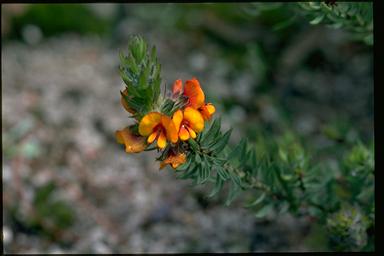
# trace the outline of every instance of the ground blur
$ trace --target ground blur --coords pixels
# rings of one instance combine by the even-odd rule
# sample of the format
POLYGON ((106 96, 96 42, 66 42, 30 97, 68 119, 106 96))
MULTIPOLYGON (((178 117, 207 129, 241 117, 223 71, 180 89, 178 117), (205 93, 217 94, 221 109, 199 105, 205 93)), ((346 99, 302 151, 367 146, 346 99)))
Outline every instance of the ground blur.
MULTIPOLYGON (((258 14, 253 11, 264 6, 245 4, 140 4, 42 5, 2 5, 2 126, 3 148, 3 229, 4 253, 129 253, 299 251, 329 250, 323 238, 324 229, 307 218, 295 218, 287 214, 257 219, 242 206, 241 196, 229 208, 223 205, 224 195, 209 200, 206 196, 210 189, 205 187, 192 187, 189 181, 177 180, 171 168, 159 171, 154 152, 126 154, 123 146, 116 143, 113 133, 131 123, 120 103, 119 91, 125 87, 118 74, 118 50, 126 50, 129 35, 139 34, 157 48, 162 70, 163 85, 169 86, 176 79, 188 79, 194 76, 199 79, 208 99, 217 106, 217 116, 222 116, 224 128, 235 127, 230 143, 237 143, 243 136, 255 141, 261 133, 268 138, 280 137, 287 131, 291 131, 304 141, 318 161, 327 161, 332 165, 350 146, 356 138, 369 143, 373 138, 373 62, 372 47, 352 40, 347 32, 322 26, 311 26, 308 21, 300 20, 281 30, 272 29, 276 21, 265 13, 258 14)), ((278 14, 283 19, 288 15, 281 10, 278 14)))

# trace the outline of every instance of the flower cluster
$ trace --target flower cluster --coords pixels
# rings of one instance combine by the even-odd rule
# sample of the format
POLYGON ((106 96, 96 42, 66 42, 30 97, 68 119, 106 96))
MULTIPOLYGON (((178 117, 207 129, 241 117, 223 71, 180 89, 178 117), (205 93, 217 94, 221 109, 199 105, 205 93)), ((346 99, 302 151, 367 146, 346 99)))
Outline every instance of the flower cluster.
MULTIPOLYGON (((146 150, 150 145, 154 144, 160 150, 167 150, 166 155, 160 165, 160 170, 168 164, 175 168, 182 164, 186 161, 186 152, 182 145, 186 140, 195 139, 199 133, 203 130, 205 121, 210 119, 215 112, 215 108, 213 104, 205 102, 205 95, 201 87, 199 81, 195 78, 186 81, 183 87, 182 80, 179 79, 174 82, 171 95, 162 102, 171 102, 171 104, 181 106, 170 115, 154 110, 146 113, 142 118, 136 119, 137 123, 121 130, 116 131, 115 135, 118 143, 125 145, 125 149, 127 153, 137 153, 146 150)), ((121 102, 123 106, 127 111, 135 116, 135 110, 129 106, 126 99, 130 97, 126 88, 121 94, 121 102)))

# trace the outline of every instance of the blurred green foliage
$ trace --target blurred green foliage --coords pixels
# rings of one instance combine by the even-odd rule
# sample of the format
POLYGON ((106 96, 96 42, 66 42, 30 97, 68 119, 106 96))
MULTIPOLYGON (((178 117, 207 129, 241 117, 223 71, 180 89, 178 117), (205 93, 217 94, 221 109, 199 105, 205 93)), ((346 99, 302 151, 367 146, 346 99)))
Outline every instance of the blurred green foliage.
POLYGON ((243 9, 249 16, 261 18, 268 17, 275 30, 280 30, 303 20, 308 20, 311 25, 325 24, 331 27, 339 29, 343 29, 351 33, 351 34, 354 39, 363 41, 368 45, 373 45, 373 9, 372 2, 337 2, 333 3, 319 2, 302 2, 294 4, 276 3, 272 4, 268 3, 251 3, 249 7, 243 9))
POLYGON ((338 251, 360 251, 367 243, 367 234, 366 230, 368 226, 366 218, 363 214, 361 214, 357 208, 345 208, 334 214, 327 219, 327 227, 329 231, 330 237, 330 243, 332 247, 338 251))
POLYGON ((65 242, 66 241, 61 241, 63 232, 64 232, 71 227, 75 220, 75 213, 72 207, 65 201, 57 197, 57 186, 52 182, 46 184, 36 188, 33 203, 33 211, 27 214, 20 211, 16 203, 10 212, 12 222, 16 229, 22 230, 27 233, 43 235, 49 239, 61 242, 65 242))
POLYGON ((103 34, 110 30, 111 23, 108 19, 104 19, 98 16, 85 5, 81 4, 33 4, 28 6, 25 12, 18 16, 13 16, 11 22, 10 38, 21 38, 24 26, 29 25, 34 25, 40 28, 44 36, 50 36, 59 34, 65 32, 70 32, 84 34, 103 34))
POLYGON ((339 2, 332 4, 327 4, 323 2, 309 2, 305 3, 299 3, 300 5, 305 11, 304 15, 311 19, 310 24, 316 25, 322 23, 327 24, 335 28, 340 28, 345 29, 353 34, 354 37, 359 40, 363 40, 367 45, 373 45, 373 9, 372 2, 358 3, 360 2, 354 3, 339 2))

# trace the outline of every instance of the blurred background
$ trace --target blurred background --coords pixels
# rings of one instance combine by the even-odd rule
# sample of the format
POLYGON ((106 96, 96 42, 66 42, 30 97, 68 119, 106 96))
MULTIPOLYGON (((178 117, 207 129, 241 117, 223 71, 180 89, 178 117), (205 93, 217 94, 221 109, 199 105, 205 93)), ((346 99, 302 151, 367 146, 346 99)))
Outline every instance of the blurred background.
POLYGON ((156 47, 162 68, 163 84, 169 87, 176 79, 198 78, 208 98, 217 108, 216 116, 222 116, 224 128, 234 127, 231 143, 237 143, 243 136, 263 146, 289 134, 300 140, 316 161, 326 163, 332 172, 337 167, 338 161, 356 141, 373 142, 373 47, 357 39, 346 30, 311 24, 309 19, 300 13, 296 3, 238 3, 231 4, 2 4, 2 121, 3 243, 5 253, 132 253, 290 251, 328 250, 324 227, 305 218, 295 218, 287 214, 256 219, 253 214, 242 207, 241 196, 229 207, 223 206, 224 196, 211 199, 206 198, 209 187, 192 187, 188 181, 176 180, 171 169, 159 171, 155 153, 125 154, 123 145, 116 144, 113 133, 131 122, 120 103, 120 90, 124 88, 118 72, 118 51, 127 49, 129 35, 139 34, 156 47))

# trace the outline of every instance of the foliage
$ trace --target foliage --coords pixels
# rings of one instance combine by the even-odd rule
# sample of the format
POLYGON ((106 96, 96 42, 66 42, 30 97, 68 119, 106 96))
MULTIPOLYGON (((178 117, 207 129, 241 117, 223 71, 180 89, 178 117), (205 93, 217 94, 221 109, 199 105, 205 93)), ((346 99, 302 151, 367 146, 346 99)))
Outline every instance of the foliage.
POLYGON ((155 47, 152 48, 150 54, 146 52, 148 47, 141 37, 133 37, 129 44, 129 55, 126 56, 120 51, 120 74, 126 85, 126 88, 129 96, 122 95, 128 106, 136 112, 135 117, 140 118, 151 110, 158 108, 158 100, 160 93, 160 85, 161 81, 160 74, 161 68, 159 63, 157 62, 156 51, 155 47))
POLYGON ((30 24, 37 26, 41 29, 44 36, 50 36, 64 32, 72 32, 88 34, 102 34, 108 31, 109 21, 96 16, 90 9, 83 5, 65 4, 34 4, 27 7, 26 12, 18 16, 13 16, 11 22, 12 28, 10 37, 20 37, 24 26, 30 24))
POLYGON ((311 25, 325 24, 333 28, 343 29, 349 32, 357 40, 363 41, 368 45, 373 45, 373 13, 372 2, 362 2, 358 3, 354 2, 330 2, 301 2, 296 4, 270 3, 252 3, 246 8, 244 8, 244 12, 249 16, 253 17, 262 15, 265 13, 280 13, 284 10, 284 19, 273 26, 277 30, 285 28, 291 25, 295 22, 299 22, 303 19, 308 20, 311 25))
POLYGON ((350 3, 338 2, 333 4, 321 2, 307 2, 298 4, 306 11, 305 15, 311 19, 310 24, 316 24, 323 23, 335 28, 342 28, 352 33, 357 39, 362 40, 369 45, 373 45, 373 13, 372 2, 358 3, 350 3))
MULTIPOLYGON (((245 206, 255 213, 255 217, 261 218, 271 214, 289 212, 298 216, 309 216, 327 225, 330 239, 330 246, 336 250, 371 250, 374 238, 370 230, 374 229, 374 160, 373 145, 367 146, 362 143, 358 143, 346 154, 344 159, 336 168, 325 164, 315 164, 308 152, 294 135, 288 132, 269 145, 253 145, 243 138, 236 146, 228 145, 232 129, 225 132, 221 131, 221 122, 220 117, 209 121, 195 139, 191 138, 187 140, 168 144, 157 160, 164 161, 176 151, 185 153, 187 157, 183 164, 174 166, 178 179, 190 179, 195 185, 210 183, 214 185, 209 197, 214 196, 226 187, 230 188, 225 203, 227 207, 241 192, 245 201, 245 206)), ((163 111, 168 108, 160 108, 156 96, 159 89, 159 80, 140 78, 148 66, 157 67, 157 61, 152 51, 151 59, 145 54, 146 44, 140 37, 134 37, 129 44, 131 63, 138 60, 145 59, 141 64, 130 67, 127 60, 121 59, 127 63, 122 75, 128 90, 133 90, 133 96, 141 100, 142 106, 137 106, 127 99, 128 105, 140 112, 140 117, 148 111, 155 109, 165 115, 171 115, 177 108, 170 107, 171 111, 163 111), (144 90, 137 96, 135 90, 144 90)), ((180 98, 171 97, 161 99, 171 106, 178 106, 180 98)), ((160 80, 158 72, 155 76, 160 80)))
POLYGON ((75 214, 73 209, 66 201, 59 199, 55 193, 56 187, 54 183, 50 182, 50 183, 37 187, 33 200, 33 210, 27 214, 20 211, 14 206, 11 210, 11 217, 13 224, 17 226, 20 229, 25 230, 25 232, 42 234, 48 238, 59 241, 62 239, 63 231, 72 226, 75 219, 75 214))
POLYGON ((230 134, 230 130, 223 134, 220 130, 220 120, 216 119, 208 128, 201 133, 196 141, 189 141, 191 152, 186 163, 177 168, 178 178, 185 179, 192 179, 195 184, 214 183, 213 190, 209 196, 214 196, 224 187, 225 183, 230 183, 231 187, 227 196, 226 205, 229 205, 240 192, 250 192, 244 197, 249 201, 244 206, 254 211, 256 217, 263 217, 273 212, 282 213, 288 211, 298 216, 307 215, 320 220, 327 225, 330 236, 330 246, 336 250, 361 250, 373 242, 374 236, 368 237, 369 229, 374 228, 373 210, 374 206, 374 174, 373 149, 360 144, 351 149, 346 156, 340 167, 340 173, 334 172, 325 166, 321 166, 311 163, 310 158, 292 135, 288 134, 278 141, 275 148, 270 148, 267 154, 258 154, 257 146, 253 146, 243 139, 240 143, 231 150, 226 145, 230 134), (348 205, 348 211, 343 209, 348 205))

